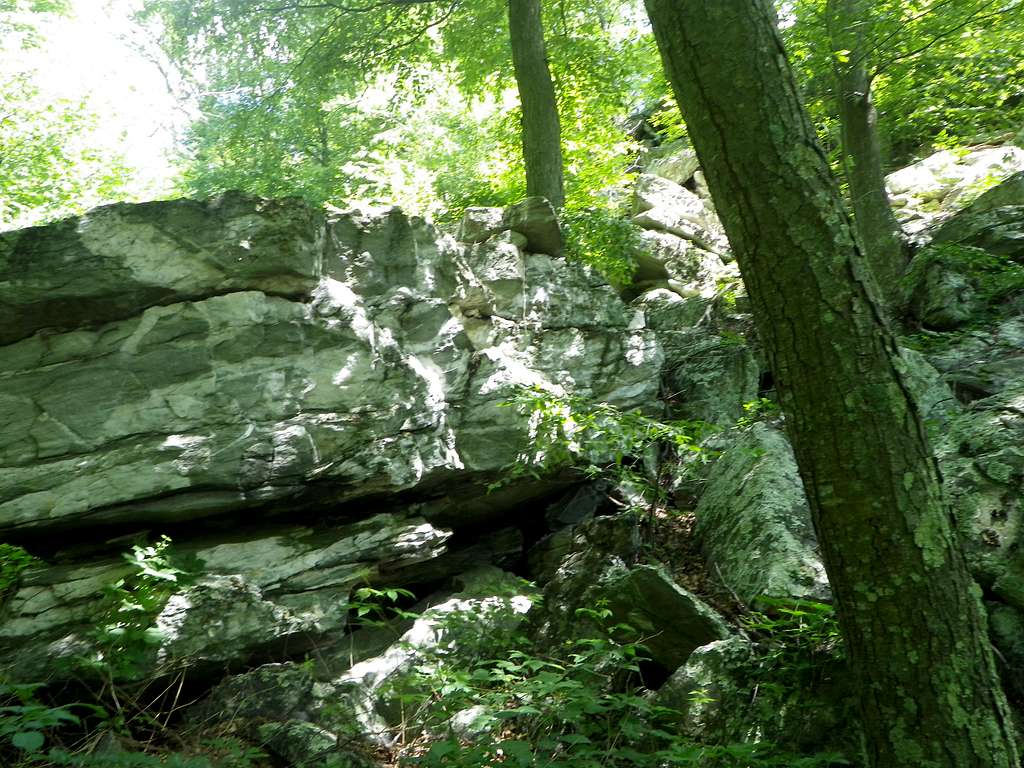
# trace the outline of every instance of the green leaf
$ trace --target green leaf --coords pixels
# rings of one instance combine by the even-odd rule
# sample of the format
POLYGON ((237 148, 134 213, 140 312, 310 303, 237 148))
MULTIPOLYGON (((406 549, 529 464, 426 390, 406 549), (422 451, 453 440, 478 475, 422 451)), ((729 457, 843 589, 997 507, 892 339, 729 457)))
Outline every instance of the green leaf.
POLYGON ((40 731, 21 731, 13 735, 11 739, 12 744, 17 748, 29 753, 38 752, 43 746, 45 742, 45 737, 40 731))
POLYGON ((513 740, 502 740, 497 746, 504 754, 511 758, 522 768, 526 768, 532 763, 533 757, 533 751, 531 745, 525 741, 513 740))

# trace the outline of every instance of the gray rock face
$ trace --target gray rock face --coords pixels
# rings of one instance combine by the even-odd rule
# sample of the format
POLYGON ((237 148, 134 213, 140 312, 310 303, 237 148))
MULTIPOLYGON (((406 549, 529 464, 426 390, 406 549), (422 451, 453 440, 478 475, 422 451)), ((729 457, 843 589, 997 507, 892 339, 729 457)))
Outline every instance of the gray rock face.
POLYGON ((542 197, 530 197, 506 209, 503 218, 503 226, 526 237, 526 248, 529 252, 558 256, 562 254, 563 240, 559 223, 551 203, 542 197))
POLYGON ((981 248, 989 252, 1006 256, 1018 261, 1024 261, 1024 170, 984 193, 965 209, 943 224, 935 233, 933 242, 967 245, 981 248))
MULTIPOLYGON (((150 670, 160 667, 172 668, 205 662, 237 662, 287 639, 299 648, 307 640, 345 627, 350 591, 357 585, 379 580, 432 581, 458 573, 466 563, 455 553, 449 555, 450 530, 434 527, 421 518, 383 513, 349 525, 317 528, 286 527, 176 544, 175 553, 197 578, 175 590, 153 623, 163 638, 153 649, 150 670)), ((92 641, 88 630, 117 608, 104 595, 102 588, 133 572, 122 559, 107 559, 70 566, 54 566, 30 571, 5 607, 5 620, 0 628, 0 665, 18 679, 28 681, 69 674, 68 656, 88 654, 92 641)))
POLYGON ((906 303, 909 311, 925 328, 943 331, 954 330, 972 321, 982 307, 982 302, 969 275, 958 265, 943 257, 942 251, 929 246, 916 256, 910 267, 906 282, 906 303))
POLYGON ((599 517, 576 526, 558 548, 559 566, 553 574, 545 574, 547 582, 541 611, 532 620, 542 645, 557 644, 569 639, 602 636, 602 630, 592 619, 576 611, 605 604, 612 613, 613 623, 628 624, 641 636, 653 662, 667 671, 672 671, 685 661, 692 650, 709 642, 729 636, 730 630, 723 620, 699 598, 676 584, 660 568, 642 565, 630 565, 639 550, 638 532, 634 523, 626 517, 599 517))
POLYGON ((63 331, 134 317, 148 307, 195 301, 237 292, 258 291, 271 296, 298 297, 310 292, 320 278, 324 231, 324 215, 294 200, 270 201, 256 200, 231 193, 205 203, 192 201, 108 206, 57 224, 0 234, 0 345, 9 344, 43 329, 63 331))
POLYGON ((971 403, 960 416, 953 419, 948 433, 940 444, 940 457, 948 493, 959 521, 963 543, 975 577, 1007 603, 1024 612, 1024 561, 1019 554, 1024 534, 1022 523, 1024 493, 1024 413, 1021 408, 1024 397, 1024 390, 1019 383, 997 395, 971 403))
POLYGON ((727 252, 728 245, 716 214, 708 207, 703 199, 681 186, 667 179, 649 174, 641 174, 636 183, 634 202, 634 223, 644 229, 660 231, 690 242, 704 251, 719 254, 727 252))
MULTIPOLYGON (((107 208, 48 228, 4 235, 0 259, 15 280, 0 285, 0 309, 11 316, 0 361, 0 533, 12 534, 114 523, 161 523, 287 502, 296 509, 406 490, 450 489, 495 472, 515 457, 525 432, 513 413, 496 407, 518 385, 556 386, 630 407, 654 400, 662 357, 655 335, 637 323, 611 289, 585 268, 547 255, 523 253, 514 232, 465 248, 395 209, 320 215, 297 203, 272 203, 232 196, 210 203, 177 202, 107 208), (81 307, 81 314, 62 314, 61 301, 81 307)), ((542 238, 556 232, 530 213, 516 226, 542 238)))
POLYGON ((752 603, 759 596, 822 599, 829 598, 828 582, 819 556, 808 507, 792 450, 781 433, 763 424, 754 424, 729 446, 711 469, 705 490, 695 510, 697 538, 713 571, 743 602, 752 603))
POLYGON ((975 400, 992 396, 1024 380, 1024 318, 1017 314, 988 328, 964 332, 951 342, 940 336, 934 337, 941 345, 926 353, 927 360, 942 374, 943 378, 962 399, 975 400))
POLYGON ((684 663, 695 649, 710 642, 728 637, 732 632, 719 615, 696 596, 676 584, 659 568, 641 565, 632 567, 612 566, 600 575, 597 588, 592 594, 607 596, 609 608, 617 621, 629 625, 643 638, 651 660, 666 670, 674 670, 684 663))
POLYGON ((520 580, 510 574, 491 569, 469 575, 464 589, 424 611, 398 640, 378 655, 358 662, 329 682, 336 695, 349 703, 364 733, 379 744, 390 744, 401 732, 404 719, 401 696, 417 693, 416 682, 406 680, 416 666, 421 670, 461 656, 467 666, 474 660, 492 658, 507 648, 511 635, 524 620, 535 598, 520 580))
POLYGON ((1024 170, 1024 149, 1012 146, 985 148, 962 152, 943 150, 887 176, 887 186, 897 217, 912 240, 922 245, 932 238, 936 226, 958 210, 965 208, 992 184, 1024 170))
POLYGON ((690 181, 699 168, 695 150, 683 143, 658 148, 657 156, 651 159, 647 166, 646 171, 650 174, 664 178, 679 185, 683 185, 690 181))
MULTIPOLYGON (((727 336, 702 327, 690 328, 680 325, 680 330, 665 330, 660 335, 666 355, 666 369, 665 378, 674 413, 683 418, 705 421, 725 427, 733 426, 744 414, 743 405, 757 399, 761 368, 750 347, 735 335, 727 336)), ((661 323, 668 319, 663 312, 654 322, 661 323)))

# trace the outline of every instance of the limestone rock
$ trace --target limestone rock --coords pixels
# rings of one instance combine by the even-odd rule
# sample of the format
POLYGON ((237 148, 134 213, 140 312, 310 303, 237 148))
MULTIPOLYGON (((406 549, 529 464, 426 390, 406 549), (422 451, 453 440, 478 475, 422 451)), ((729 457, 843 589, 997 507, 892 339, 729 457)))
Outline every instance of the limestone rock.
MULTIPOLYGON (((704 327, 688 328, 682 323, 672 323, 665 307, 652 320, 658 327, 658 337, 666 354, 665 380, 673 413, 681 418, 704 421, 726 427, 734 425, 744 414, 743 405, 757 399, 761 367, 749 345, 737 334, 725 335, 704 327)), ((691 305, 684 302, 674 314, 689 313, 691 305)))
POLYGON ((472 244, 483 242, 504 230, 503 218, 504 212, 502 208, 488 207, 470 207, 465 210, 458 230, 457 239, 461 242, 472 244))
POLYGON ((711 468, 706 488, 695 509, 697 537, 713 574, 741 599, 750 605, 761 595, 786 598, 828 599, 830 593, 826 576, 818 552, 809 509, 791 448, 781 432, 756 422, 732 443, 711 468))
POLYGON ((201 300, 236 292, 258 291, 269 296, 296 297, 309 293, 320 277, 325 216, 296 200, 267 201, 231 192, 206 202, 186 200, 135 205, 119 204, 96 209, 77 219, 68 219, 51 225, 0 234, 0 341, 0 346, 23 339, 42 329, 66 331, 81 327, 96 328, 108 322, 138 316, 147 308, 201 300))
POLYGON ((648 174, 641 174, 636 181, 633 222, 642 228, 665 232, 693 243, 703 250, 716 253, 723 253, 729 248, 715 213, 707 207, 702 199, 692 192, 666 179, 648 174))
POLYGON ((684 286, 686 290, 698 293, 703 296, 712 296, 716 289, 716 281, 727 271, 720 255, 701 248, 692 241, 681 238, 669 233, 655 230, 645 230, 641 236, 650 249, 650 255, 663 265, 667 277, 677 281, 684 286))
MULTIPOLYGON (((154 646, 150 666, 141 670, 170 669, 202 663, 236 663, 287 642, 295 651, 329 633, 346 627, 350 591, 367 582, 414 584, 435 583, 468 567, 502 561, 501 550, 465 548, 448 552, 452 531, 435 527, 421 518, 387 513, 337 527, 286 527, 175 545, 173 553, 196 577, 173 594, 153 622, 162 639, 154 646)), ((88 630, 115 608, 104 596, 103 588, 132 572, 122 559, 105 559, 72 566, 55 566, 31 570, 4 608, 5 620, 0 628, 0 665, 22 681, 68 676, 72 668, 67 662, 70 656, 87 654, 92 644, 88 630)))
MULTIPOLYGON (((663 356, 653 333, 639 324, 610 287, 588 268, 520 247, 549 250, 558 228, 549 205, 536 199, 510 210, 518 232, 500 233, 477 245, 461 246, 394 208, 332 212, 326 219, 296 202, 274 203, 230 196, 210 203, 177 202, 108 208, 47 228, 3 235, 5 263, 17 267, 17 282, 0 286, 12 302, 0 301, 26 320, 0 355, 0 532, 9 535, 126 523, 156 525, 287 505, 297 511, 402 491, 472 497, 520 452, 526 433, 516 414, 498 407, 519 385, 547 385, 632 408, 655 399, 663 356), (103 302, 123 288, 116 311, 86 315, 96 322, 80 328, 78 319, 29 336, 55 309, 47 301, 103 302)), ((530 495, 524 486, 515 497, 494 496, 485 506, 493 513, 530 495)))
POLYGON ((1024 262, 1024 170, 983 194, 969 206, 945 222, 934 234, 933 243, 952 243, 977 247, 994 254, 1006 256, 1019 262, 1024 262))
MULTIPOLYGON (((765 664, 749 641, 735 636, 699 647, 652 697, 656 704, 679 711, 678 726, 683 733, 702 743, 727 744, 767 741, 782 749, 808 753, 844 747, 849 755, 858 754, 860 737, 848 675, 840 662, 824 664, 811 679, 796 681, 791 677, 782 685, 772 685, 765 678, 765 664)), ((796 673, 786 670, 788 677, 796 673)))
POLYGON ((600 574, 595 588, 588 591, 589 595, 605 597, 616 622, 626 624, 637 631, 650 655, 651 660, 665 670, 674 670, 685 662, 693 650, 710 642, 728 637, 732 633, 722 618, 699 598, 678 585, 660 568, 643 565, 631 567, 613 565, 600 574))
POLYGON ((591 609, 596 605, 607 605, 615 623, 629 624, 642 637, 654 663, 668 673, 681 664, 695 647, 729 635, 729 629, 723 620, 699 598, 676 584, 660 568, 643 565, 630 565, 640 548, 639 533, 634 522, 626 516, 596 518, 573 527, 568 539, 560 538, 561 563, 547 579, 541 610, 532 620, 535 636, 541 646, 601 635, 606 629, 593 619, 579 613, 576 609, 591 609))
POLYGON ((887 187, 897 215, 907 233, 918 243, 924 243, 931 239, 930 229, 956 211, 968 205, 995 180, 1002 180, 1024 169, 1024 149, 1007 146, 983 148, 964 152, 944 150, 886 176, 887 187))
POLYGON ((1024 418, 1020 406, 1024 391, 1019 382, 999 394, 971 403, 960 416, 953 419, 948 433, 937 447, 947 491, 959 523, 963 545, 975 578, 1016 609, 1024 611, 1024 565, 1020 557, 1024 492, 1024 418))
POLYGON ((982 302, 970 277, 959 264, 943 257, 942 250, 929 246, 916 255, 910 266, 906 280, 906 304, 909 311, 925 328, 946 331, 958 328, 970 322, 982 308, 982 302))
POLYGON ((646 173, 666 179, 679 185, 684 185, 692 179, 699 166, 695 150, 683 143, 683 144, 660 147, 656 157, 652 158, 647 165, 646 173))
POLYGON ((470 575, 464 589, 424 611, 398 641, 377 656, 360 661, 330 683, 337 695, 349 703, 365 734, 380 744, 389 744, 399 734, 404 718, 402 697, 413 695, 427 696, 431 692, 419 690, 415 682, 406 679, 416 666, 421 670, 443 659, 462 658, 467 665, 474 659, 491 658, 505 649, 512 634, 521 623, 533 604, 533 599, 521 580, 496 570, 486 570, 470 575))
POLYGON ((504 213, 503 226, 526 237, 527 241, 526 250, 532 253, 546 254, 550 256, 558 256, 562 254, 563 240, 560 226, 555 212, 550 202, 541 197, 530 197, 506 209, 504 213))
POLYGON ((755 664, 755 652, 749 641, 737 636, 716 640, 694 650, 687 659, 658 690, 653 698, 657 705, 679 711, 679 726, 684 733, 703 742, 722 743, 741 742, 753 737, 760 723, 750 716, 751 692, 743 670, 755 664))
POLYGON ((670 363, 675 359, 676 353, 685 348, 685 342, 673 343, 682 339, 709 314, 713 308, 714 300, 696 294, 682 295, 680 291, 674 291, 667 288, 658 288, 644 292, 633 301, 633 306, 643 311, 647 326, 654 330, 666 351, 670 363))
POLYGON ((1018 384, 1024 377, 1024 356, 1020 352, 1024 347, 1024 317, 1017 315, 987 328, 967 331, 952 337, 934 333, 925 337, 930 342, 925 355, 930 363, 939 371, 961 401, 971 401, 990 397, 1018 384))

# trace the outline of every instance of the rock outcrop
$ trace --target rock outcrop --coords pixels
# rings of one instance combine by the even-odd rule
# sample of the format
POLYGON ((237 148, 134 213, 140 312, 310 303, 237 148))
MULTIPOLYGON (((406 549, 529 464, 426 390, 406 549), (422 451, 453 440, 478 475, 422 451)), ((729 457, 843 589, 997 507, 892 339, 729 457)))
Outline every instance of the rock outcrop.
MULTIPOLYGON (((268 201, 232 194, 213 200, 111 206, 56 225, 0 235, 0 538, 42 558, 0 584, 0 672, 14 682, 89 680, 91 662, 116 650, 125 594, 140 577, 140 560, 123 556, 139 538, 172 537, 174 566, 142 565, 165 589, 124 680, 187 678, 198 700, 183 719, 232 729, 288 765, 367 765, 407 727, 403 701, 430 698, 421 678, 445 659, 495 659, 514 645, 549 653, 608 630, 642 638, 647 654, 641 670, 688 737, 710 743, 770 736, 796 751, 857 742, 847 723, 842 664, 817 665, 800 708, 775 689, 756 621, 731 622, 722 616, 810 602, 825 616, 829 592, 797 466, 777 411, 764 405, 774 393, 736 269, 692 155, 684 146, 659 158, 637 179, 632 216, 649 246, 637 285, 613 287, 590 268, 562 257, 562 232, 550 205, 535 197, 509 209, 470 208, 455 239, 396 209, 320 212, 295 201, 268 201), (529 446, 530 419, 503 404, 523 386, 694 421, 701 451, 648 451, 629 468, 662 484, 658 503, 638 516, 630 480, 561 473, 507 477, 506 468, 529 446), (652 528, 679 531, 686 543, 653 564, 652 528), (394 613, 384 627, 366 622, 385 607, 361 601, 362 587, 394 613)), ((1011 686, 1024 693, 1024 565, 1020 562, 1024 419, 1024 283, 1016 284, 1023 205, 1020 174, 953 214, 978 187, 1024 163, 1014 150, 985 151, 963 158, 942 155, 889 180, 923 242, 905 282, 919 331, 905 339, 903 366, 935 445, 972 568, 986 595, 1011 686)), ((473 707, 431 726, 466 739, 489 738, 473 707)))
POLYGON ((662 353, 653 333, 589 269, 546 254, 523 252, 514 234, 463 247, 397 210, 322 215, 296 203, 271 203, 231 196, 203 204, 186 201, 100 209, 80 219, 0 236, 0 307, 5 344, 0 361, 0 417, 6 426, 0 445, 0 534, 8 537, 110 524, 167 524, 286 503, 292 512, 402 491, 425 497, 464 492, 469 501, 522 449, 525 432, 512 413, 496 407, 519 385, 543 384, 630 407, 654 402, 662 353))

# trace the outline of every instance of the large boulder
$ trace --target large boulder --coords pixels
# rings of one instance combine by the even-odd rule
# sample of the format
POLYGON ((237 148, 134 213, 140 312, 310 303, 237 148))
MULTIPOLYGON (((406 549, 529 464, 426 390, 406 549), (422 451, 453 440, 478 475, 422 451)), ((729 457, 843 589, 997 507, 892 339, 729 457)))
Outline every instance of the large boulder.
POLYGON ((672 322, 672 317, 689 318, 694 301, 675 302, 667 306, 663 303, 649 311, 665 351, 666 359, 664 378, 669 402, 675 416, 682 418, 704 421, 726 427, 734 425, 744 414, 744 405, 758 398, 761 366, 749 344, 736 333, 718 332, 706 326, 692 327, 672 322))
POLYGON ((329 681, 335 697, 345 702, 354 713, 363 733, 381 745, 392 743, 402 732, 406 723, 405 711, 410 699, 426 699, 434 692, 423 686, 430 668, 460 662, 467 668, 476 660, 493 658, 512 646, 511 638, 533 606, 535 596, 520 578, 496 569, 483 569, 464 576, 463 589, 434 603, 417 617, 407 631, 378 655, 360 661, 329 681))
MULTIPOLYGON (((344 525, 309 527, 281 526, 176 543, 173 555, 189 572, 150 620, 159 637, 139 666, 138 675, 202 664, 239 664, 288 643, 295 653, 326 635, 346 628, 351 590, 364 583, 434 584, 475 565, 516 560, 520 548, 451 547, 452 532, 410 515, 386 513, 344 525)), ((116 623, 120 604, 107 596, 105 588, 138 572, 123 559, 102 557, 31 569, 4 607, 4 621, 0 629, 0 666, 14 678, 25 681, 67 677, 74 672, 73 659, 90 656, 100 642, 95 635, 97 625, 116 623)))
POLYGON ((1024 378, 1024 318, 1018 315, 984 328, 973 329, 956 334, 922 334, 919 339, 928 360, 943 376, 958 398, 967 402, 989 397, 1017 384, 1024 378))
POLYGON ((720 580, 742 601, 751 605, 760 597, 828 599, 830 594, 827 578, 819 556, 810 513, 792 449, 781 432, 765 424, 755 423, 734 438, 711 469, 705 489, 695 510, 696 523, 695 532, 714 577, 720 580))
MULTIPOLYGON (((492 514, 524 498, 524 492, 479 504, 479 488, 519 454, 527 435, 516 414, 497 406, 522 385, 548 386, 632 408, 655 400, 662 355, 656 339, 589 268, 541 253, 523 253, 521 236, 507 232, 465 247, 394 208, 321 215, 295 202, 276 203, 231 196, 205 204, 184 201, 107 208, 45 228, 3 235, 0 257, 12 279, 0 286, 8 343, 0 354, 0 419, 7 425, 0 440, 0 534, 19 536, 106 524, 162 524, 287 505, 293 511, 402 491, 466 498, 468 507, 492 514), (82 309, 80 315, 64 313, 65 303, 82 309)), ((529 201, 508 225, 524 231, 528 249, 557 250, 528 240, 557 232, 534 215, 537 201, 529 201)))
POLYGON ((552 256, 561 256, 563 247, 563 237, 556 213, 551 203, 543 197, 530 197, 505 209, 502 222, 504 227, 525 237, 527 250, 533 253, 540 253, 552 256))
POLYGON ((634 211, 633 222, 644 229, 664 232, 692 242, 702 250, 718 254, 727 252, 728 244, 716 213, 706 203, 704 199, 682 186, 659 176, 648 174, 641 174, 636 181, 633 207, 634 211))
POLYGON ((933 241, 937 243, 951 243, 977 247, 991 253, 1006 256, 1024 264, 1024 171, 1020 171, 980 196, 969 206, 947 221, 935 232, 933 241))
POLYGON ((598 517, 575 526, 557 542, 558 567, 553 573, 547 573, 541 610, 533 617, 534 635, 542 647, 602 636, 609 629, 594 613, 594 607, 605 607, 610 613, 607 625, 625 625, 631 628, 629 640, 641 639, 649 655, 649 661, 666 676, 683 663, 695 648, 730 635, 731 631, 723 619, 698 596, 679 586, 661 567, 632 564, 640 548, 639 530, 629 515, 598 517))
POLYGON ((948 495, 952 501, 963 543, 975 578, 1007 604, 1024 613, 1024 561, 1021 557, 1024 529, 1021 516, 1024 511, 1024 413, 1020 410, 1024 397, 1024 388, 1019 382, 999 394, 973 402, 957 417, 953 419, 948 432, 939 444, 939 454, 948 495))
POLYGON ((231 193, 205 202, 187 201, 106 206, 79 218, 0 235, 0 345, 6 345, 46 328, 50 337, 56 332, 85 327, 94 329, 112 321, 136 317, 149 307, 201 300, 232 293, 258 291, 269 296, 296 298, 309 294, 322 275, 324 214, 296 200, 267 201, 231 193))
POLYGON ((943 150, 891 174, 886 178, 887 188, 897 215, 907 233, 917 242, 924 243, 931 239, 935 225, 966 206, 992 185, 1024 169, 1024 149, 1012 146, 988 147, 965 151, 943 150))
POLYGON ((806 754, 841 748, 851 757, 859 752, 860 735, 848 672, 840 660, 829 657, 817 659, 804 655, 802 669, 785 668, 772 660, 771 654, 737 635, 697 648, 652 697, 656 705, 678 711, 677 728, 699 743, 724 744, 767 742, 777 748, 806 754))
POLYGON ((700 167, 695 151, 685 140, 661 146, 652 151, 652 155, 645 168, 646 173, 666 179, 680 185, 689 183, 700 167))

